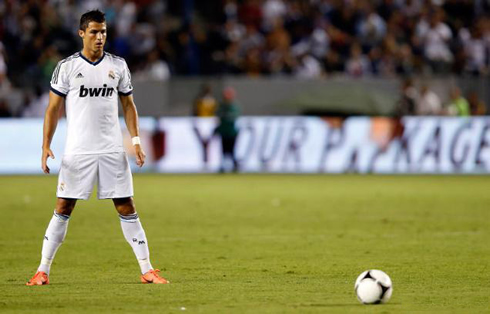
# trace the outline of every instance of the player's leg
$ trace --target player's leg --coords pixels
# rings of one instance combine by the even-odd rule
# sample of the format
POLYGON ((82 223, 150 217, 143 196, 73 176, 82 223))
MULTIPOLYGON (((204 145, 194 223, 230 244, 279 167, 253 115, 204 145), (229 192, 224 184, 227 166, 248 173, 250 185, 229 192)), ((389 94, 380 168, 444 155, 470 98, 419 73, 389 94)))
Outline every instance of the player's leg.
POLYGON ((233 169, 235 172, 237 168, 237 164, 236 161, 234 157, 234 152, 235 138, 233 137, 225 137, 223 138, 222 139, 222 148, 223 152, 222 161, 222 168, 221 172, 225 172, 225 160, 228 159, 232 161, 233 163, 233 169))
POLYGON ((141 278, 142 282, 147 283, 168 283, 168 281, 158 275, 158 270, 154 270, 151 264, 147 238, 136 211, 132 197, 127 197, 125 198, 117 198, 113 199, 116 210, 118 211, 121 223, 121 227, 125 238, 132 248, 140 266, 142 275, 141 278))
POLYGON ((42 285, 49 284, 49 275, 51 266, 57 251, 63 242, 66 236, 69 219, 76 203, 76 199, 70 199, 58 198, 53 216, 46 230, 43 241, 41 262, 35 275, 27 284, 31 286, 36 285, 42 285))
POLYGON ((145 233, 135 209, 135 206, 132 198, 133 194, 132 176, 128 161, 125 153, 113 153, 99 156, 99 178, 98 195, 99 199, 113 199, 115 207, 119 214, 123 233, 127 241, 132 248, 140 265, 142 276, 142 281, 146 283, 167 283, 169 282, 157 275, 157 270, 154 270, 150 262, 148 243, 145 233))
POLYGON ((234 162, 233 151, 234 142, 233 138, 227 137, 222 137, 222 152, 221 167, 220 172, 224 173, 225 171, 226 173, 226 165, 227 161, 225 160, 230 160, 234 162))
POLYGON ((121 223, 121 227, 125 238, 132 248, 140 266, 142 275, 143 274, 153 269, 150 261, 148 243, 145 233, 135 209, 133 200, 130 196, 126 198, 118 198, 113 200, 115 207, 118 212, 121 223))
POLYGON ((225 168, 225 163, 227 152, 227 146, 226 137, 225 139, 222 135, 221 138, 221 145, 222 151, 221 162, 219 171, 220 173, 224 173, 226 169, 225 168))
POLYGON ((75 206, 77 199, 88 199, 92 191, 97 175, 97 161, 98 157, 95 155, 65 155, 62 159, 58 182, 57 195, 58 199, 56 205, 55 211, 46 231, 43 243, 41 263, 36 274, 26 285, 40 285, 49 283, 48 277, 50 270, 51 264, 58 249, 64 240, 66 234, 70 216, 75 206))
POLYGON ((70 199, 58 198, 55 211, 46 231, 44 238, 42 252, 42 259, 38 271, 43 271, 49 275, 51 264, 57 251, 63 242, 67 232, 68 225, 71 214, 76 204, 77 199, 70 199))
POLYGON ((235 136, 233 136, 230 140, 230 152, 231 158, 233 162, 233 170, 234 172, 238 172, 239 168, 238 160, 236 158, 235 153, 236 141, 237 137, 235 136))
POLYGON ((39 270, 49 274, 50 266, 57 250, 64 240, 67 230, 69 219, 78 199, 88 199, 93 189, 97 175, 97 155, 65 155, 63 158, 58 180, 58 189, 57 194, 58 198, 54 214, 47 229, 43 244, 41 265, 39 270))

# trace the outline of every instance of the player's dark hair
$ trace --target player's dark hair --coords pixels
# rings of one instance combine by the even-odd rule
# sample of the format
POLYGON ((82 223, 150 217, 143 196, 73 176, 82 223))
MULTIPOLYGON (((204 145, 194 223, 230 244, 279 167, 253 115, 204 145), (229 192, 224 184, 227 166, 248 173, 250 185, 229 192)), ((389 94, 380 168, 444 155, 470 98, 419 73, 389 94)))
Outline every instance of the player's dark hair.
POLYGON ((85 31, 87 28, 90 22, 104 23, 106 21, 105 18, 105 13, 97 9, 95 10, 89 11, 83 14, 80 19, 80 30, 81 30, 85 31))

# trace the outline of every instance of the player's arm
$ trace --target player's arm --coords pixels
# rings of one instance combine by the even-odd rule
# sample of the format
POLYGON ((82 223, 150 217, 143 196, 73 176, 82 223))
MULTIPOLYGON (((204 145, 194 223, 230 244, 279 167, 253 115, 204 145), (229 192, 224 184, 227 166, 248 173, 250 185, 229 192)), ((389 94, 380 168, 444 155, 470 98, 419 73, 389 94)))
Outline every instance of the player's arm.
POLYGON ((53 159, 56 158, 50 148, 51 142, 55 132, 58 122, 60 109, 62 108, 64 102, 64 98, 58 95, 52 91, 50 91, 49 98, 49 102, 45 114, 43 132, 42 157, 42 170, 47 174, 51 171, 47 165, 47 158, 50 157, 53 159))
MULTIPOLYGON (((124 116, 127 128, 130 134, 131 138, 139 137, 138 116, 136 107, 133 98, 132 94, 126 95, 122 95, 121 93, 120 98, 121 102, 124 116)), ((136 163, 139 167, 142 167, 145 161, 146 156, 142 148, 140 143, 133 143, 134 149, 135 149, 136 163)))

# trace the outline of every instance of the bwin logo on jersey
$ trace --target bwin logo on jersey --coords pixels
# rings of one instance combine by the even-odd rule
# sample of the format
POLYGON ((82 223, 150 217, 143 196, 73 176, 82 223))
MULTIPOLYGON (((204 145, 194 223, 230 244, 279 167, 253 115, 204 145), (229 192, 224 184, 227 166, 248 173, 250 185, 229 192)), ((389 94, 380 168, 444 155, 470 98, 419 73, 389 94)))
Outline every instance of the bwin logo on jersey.
POLYGON ((109 89, 105 83, 102 88, 87 88, 86 89, 84 85, 82 85, 81 84, 79 97, 88 97, 86 96, 93 97, 110 97, 113 95, 114 89, 115 88, 109 87, 109 89))

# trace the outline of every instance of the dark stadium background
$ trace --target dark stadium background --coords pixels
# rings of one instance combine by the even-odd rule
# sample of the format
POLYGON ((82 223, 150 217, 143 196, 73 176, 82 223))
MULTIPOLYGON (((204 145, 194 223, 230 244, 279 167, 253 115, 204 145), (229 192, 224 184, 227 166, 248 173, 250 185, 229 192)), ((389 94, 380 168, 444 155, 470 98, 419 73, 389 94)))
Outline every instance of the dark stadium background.
MULTIPOLYGON (((188 115, 191 111, 189 102, 197 95, 199 83, 208 79, 220 88, 229 79, 238 80, 235 87, 246 91, 240 95, 245 113, 251 115, 284 114, 391 115, 395 113, 402 80, 412 77, 417 88, 425 84, 437 94, 443 104, 448 106, 451 87, 462 88, 462 96, 469 99, 472 115, 484 115, 490 99, 485 83, 489 72, 489 4, 485 1, 449 0, 445 1, 399 0, 359 1, 327 0, 268 0, 215 0, 207 1, 188 0, 184 1, 3 1, 0 5, 0 64, 2 116, 39 116, 42 110, 27 110, 48 88, 51 74, 57 62, 78 50, 81 43, 76 32, 80 13, 98 7, 106 12, 109 33, 106 50, 126 58, 134 77, 136 87, 149 81, 157 81, 170 87, 163 100, 154 97, 139 103, 140 110, 147 115, 188 115), (343 103, 355 103, 343 111, 328 92, 315 102, 297 96, 293 104, 282 110, 276 106, 298 94, 290 85, 298 85, 300 90, 316 91, 338 83, 347 90, 364 90, 358 98, 343 92, 343 103), (442 42, 427 30, 432 22, 449 32, 442 42), (252 105, 259 100, 248 95, 246 85, 258 82, 254 87, 263 100, 259 106, 252 105), (270 90, 281 90, 283 98, 270 90), (375 109, 367 103, 366 98, 375 103, 375 109), (173 86, 182 84, 183 92, 173 86), (434 52, 429 52, 430 45, 435 45, 434 52)), ((449 114, 444 106, 439 114, 449 114)), ((157 86, 145 92, 156 92, 157 86)))

